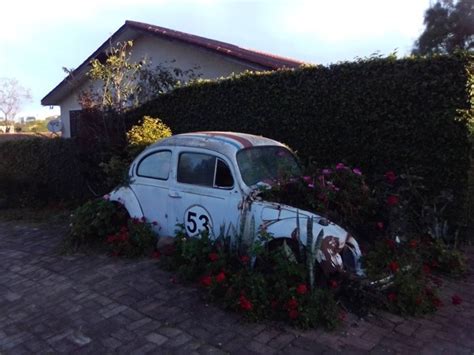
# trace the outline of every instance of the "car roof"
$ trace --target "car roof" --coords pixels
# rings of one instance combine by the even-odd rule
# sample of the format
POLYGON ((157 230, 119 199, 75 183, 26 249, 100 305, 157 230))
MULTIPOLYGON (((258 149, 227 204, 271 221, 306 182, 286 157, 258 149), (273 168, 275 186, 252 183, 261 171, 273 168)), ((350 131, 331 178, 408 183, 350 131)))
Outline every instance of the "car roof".
POLYGON ((260 136, 234 132, 212 131, 204 131, 202 132, 195 132, 175 135, 161 140, 151 145, 148 149, 164 146, 178 146, 203 148, 215 151, 227 155, 234 155, 239 150, 256 146, 278 146, 287 147, 283 144, 274 140, 260 136))

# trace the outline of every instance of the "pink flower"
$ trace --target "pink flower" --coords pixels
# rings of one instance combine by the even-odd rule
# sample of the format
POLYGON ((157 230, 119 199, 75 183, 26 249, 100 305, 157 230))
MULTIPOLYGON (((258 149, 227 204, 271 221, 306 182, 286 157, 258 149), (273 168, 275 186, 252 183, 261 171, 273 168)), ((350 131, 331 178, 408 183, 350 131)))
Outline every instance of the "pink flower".
POLYGON ((342 163, 338 163, 336 166, 336 170, 341 170, 346 168, 346 166, 342 163))
POLYGON ((310 176, 303 176, 303 180, 307 183, 313 182, 312 181, 312 177, 310 176))
POLYGON ((462 299, 459 295, 455 294, 452 297, 452 304, 455 305, 460 305, 462 303, 462 299))
POLYGON ((352 170, 355 175, 357 175, 361 176, 362 174, 361 170, 357 168, 355 168, 352 170))
POLYGON ((316 188, 315 187, 315 185, 313 184, 308 184, 308 187, 312 189, 316 188))
POLYGON ((382 222, 377 222, 376 225, 379 230, 383 230, 384 228, 384 223, 382 222))
POLYGON ((111 200, 110 199, 110 195, 108 194, 107 194, 102 197, 102 198, 107 201, 111 200))
POLYGON ((384 176, 388 183, 393 184, 394 184, 397 178, 397 177, 393 171, 387 171, 384 176))
POLYGON ((388 206, 394 206, 398 204, 399 202, 399 197, 395 195, 389 195, 386 202, 388 206))
POLYGON ((332 169, 323 169, 322 172, 323 175, 330 175, 332 173, 332 169))

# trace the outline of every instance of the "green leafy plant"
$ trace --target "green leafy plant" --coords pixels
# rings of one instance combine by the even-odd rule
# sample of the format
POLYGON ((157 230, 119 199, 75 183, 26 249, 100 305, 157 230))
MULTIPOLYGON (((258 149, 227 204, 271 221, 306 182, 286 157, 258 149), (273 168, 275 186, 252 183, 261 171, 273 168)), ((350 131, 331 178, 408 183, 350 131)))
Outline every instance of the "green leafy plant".
POLYGON ((178 88, 128 113, 126 118, 135 123, 145 115, 159 117, 177 133, 208 130, 241 131, 270 137, 288 144, 305 160, 311 159, 316 166, 323 167, 342 160, 348 165, 358 167, 366 174, 368 184, 376 181, 378 174, 386 170, 404 171, 406 167, 415 167, 413 174, 424 178, 427 196, 436 196, 441 190, 450 189, 455 195, 453 210, 460 211, 466 191, 470 152, 468 123, 472 121, 472 55, 457 56, 415 57, 396 59, 392 56, 387 58, 373 58, 324 66, 307 66, 294 70, 284 70, 268 73, 246 73, 216 81, 198 82, 178 88), (439 149, 440 144, 447 149, 439 149))
POLYGON ((153 232, 152 225, 157 222, 147 223, 144 218, 140 219, 136 218, 132 218, 128 220, 127 225, 123 225, 118 232, 107 236, 106 240, 110 253, 114 256, 123 256, 131 258, 150 254, 154 248, 157 240, 155 233, 153 232))
POLYGON ((70 236, 70 241, 74 248, 95 246, 103 244, 107 236, 117 233, 122 225, 127 221, 127 213, 125 209, 118 204, 105 199, 96 199, 87 202, 73 211, 71 215, 70 236))
POLYGON ((120 151, 120 153, 115 153, 105 162, 100 163, 101 168, 105 174, 107 186, 113 188, 121 184, 126 184, 128 181, 128 170, 131 163, 136 156, 149 145, 172 135, 171 129, 159 119, 145 116, 139 124, 132 126, 126 135, 127 139, 127 144, 125 149, 120 151))

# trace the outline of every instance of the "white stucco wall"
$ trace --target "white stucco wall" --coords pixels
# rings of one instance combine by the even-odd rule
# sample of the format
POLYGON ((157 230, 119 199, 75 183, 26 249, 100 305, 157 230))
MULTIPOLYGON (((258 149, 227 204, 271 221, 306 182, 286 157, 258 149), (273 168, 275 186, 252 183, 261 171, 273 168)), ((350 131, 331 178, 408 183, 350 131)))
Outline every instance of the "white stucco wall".
MULTIPOLYGON (((144 35, 134 40, 134 45, 132 49, 132 61, 138 61, 145 57, 150 60, 154 66, 168 61, 170 66, 178 67, 184 70, 199 67, 195 72, 202 74, 201 78, 211 79, 228 76, 233 73, 239 73, 246 70, 258 70, 259 68, 207 50, 194 46, 175 41, 171 41, 148 35, 144 35)), ((75 110, 80 110, 81 108, 78 102, 78 94, 83 90, 92 84, 87 82, 60 101, 61 117, 63 124, 63 137, 70 137, 70 111, 75 110)))

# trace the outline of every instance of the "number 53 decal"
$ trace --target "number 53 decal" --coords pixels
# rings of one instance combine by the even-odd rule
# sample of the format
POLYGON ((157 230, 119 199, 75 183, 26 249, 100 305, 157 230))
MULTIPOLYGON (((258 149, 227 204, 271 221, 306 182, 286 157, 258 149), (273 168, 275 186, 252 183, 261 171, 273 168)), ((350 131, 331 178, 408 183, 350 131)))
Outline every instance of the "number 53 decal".
POLYGON ((185 211, 184 220, 185 227, 187 235, 191 237, 195 236, 204 231, 212 233, 212 221, 210 216, 207 210, 200 206, 195 205, 190 207, 185 211))

